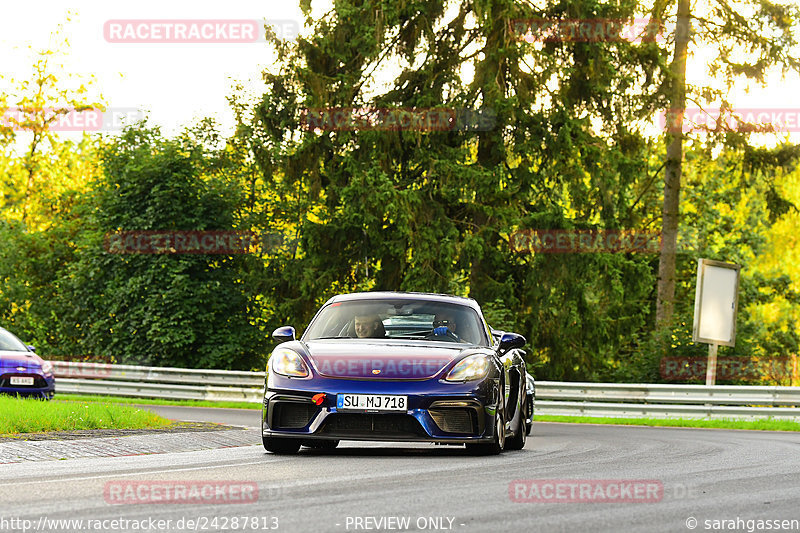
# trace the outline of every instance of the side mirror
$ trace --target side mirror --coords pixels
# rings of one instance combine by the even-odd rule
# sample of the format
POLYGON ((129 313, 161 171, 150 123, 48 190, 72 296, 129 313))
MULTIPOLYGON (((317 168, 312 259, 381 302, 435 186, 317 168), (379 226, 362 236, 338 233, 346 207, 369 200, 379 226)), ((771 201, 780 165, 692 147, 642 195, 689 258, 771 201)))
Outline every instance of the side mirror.
POLYGON ((295 340, 295 329, 291 326, 285 326, 277 328, 273 331, 272 336, 274 340, 281 343, 295 340))
POLYGON ((26 345, 26 346, 31 352, 35 352, 35 347, 31 345, 26 345))
POLYGON ((499 349, 500 352, 505 352, 509 350, 522 347, 526 344, 526 340, 524 336, 514 333, 503 333, 500 340, 499 349))

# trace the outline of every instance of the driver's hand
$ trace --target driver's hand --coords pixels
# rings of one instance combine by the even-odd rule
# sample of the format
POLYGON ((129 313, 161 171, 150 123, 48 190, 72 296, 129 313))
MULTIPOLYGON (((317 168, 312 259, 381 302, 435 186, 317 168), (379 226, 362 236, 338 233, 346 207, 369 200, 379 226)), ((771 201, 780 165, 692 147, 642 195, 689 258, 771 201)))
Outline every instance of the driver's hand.
POLYGON ((447 335, 448 331, 448 330, 447 326, 441 326, 439 327, 435 327, 433 331, 434 335, 439 336, 443 336, 447 335))

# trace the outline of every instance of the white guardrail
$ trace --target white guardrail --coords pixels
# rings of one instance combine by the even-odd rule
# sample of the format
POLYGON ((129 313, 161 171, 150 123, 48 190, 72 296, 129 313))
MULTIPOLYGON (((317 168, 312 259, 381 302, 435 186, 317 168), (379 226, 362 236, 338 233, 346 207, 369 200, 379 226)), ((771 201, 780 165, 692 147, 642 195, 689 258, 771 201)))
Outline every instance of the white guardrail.
MULTIPOLYGON (((622 384, 536 381, 535 413, 545 415, 567 415, 668 418, 737 418, 742 419, 773 418, 800 419, 800 387, 768 386, 715 386, 659 384, 622 384)), ((63 393, 185 400, 262 402, 265 372, 256 372, 150 367, 54 361, 57 393, 63 393)))

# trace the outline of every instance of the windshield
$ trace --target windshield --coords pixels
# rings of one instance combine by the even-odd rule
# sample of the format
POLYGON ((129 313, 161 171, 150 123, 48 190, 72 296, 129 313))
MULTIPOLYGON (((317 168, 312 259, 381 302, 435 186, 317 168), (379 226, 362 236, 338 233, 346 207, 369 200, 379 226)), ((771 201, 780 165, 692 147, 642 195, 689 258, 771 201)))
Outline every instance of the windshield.
POLYGON ((28 351, 25 345, 21 342, 13 335, 4 329, 0 327, 0 351, 17 351, 26 352, 28 351))
POLYGON ((336 338, 357 338, 412 339, 439 342, 454 342, 485 346, 489 345, 479 316, 471 307, 437 301, 404 299, 400 300, 378 299, 334 303, 324 307, 312 322, 303 336, 303 341, 336 338))

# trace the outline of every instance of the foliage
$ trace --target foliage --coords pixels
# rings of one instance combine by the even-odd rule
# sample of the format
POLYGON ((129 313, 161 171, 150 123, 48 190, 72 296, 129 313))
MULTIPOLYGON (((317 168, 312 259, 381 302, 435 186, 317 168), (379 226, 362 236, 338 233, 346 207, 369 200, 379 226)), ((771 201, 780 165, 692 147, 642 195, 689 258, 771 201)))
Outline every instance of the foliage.
MULTIPOLYGON (((68 39, 64 35, 64 25, 60 24, 51 35, 51 42, 48 47, 35 51, 30 78, 9 81, 12 86, 9 94, 0 94, 0 109, 3 113, 3 123, 0 127, 0 146, 9 146, 16 141, 20 146, 24 145, 24 154, 3 165, 5 180, 0 186, 0 201, 6 217, 18 219, 35 229, 45 225, 52 209, 47 200, 70 190, 81 190, 87 174, 84 161, 77 161, 70 153, 71 143, 58 140, 59 122, 84 111, 105 109, 99 98, 92 98, 90 88, 94 82, 94 75, 72 88, 71 83, 77 76, 65 72, 59 60, 69 49, 68 39), (67 159, 79 168, 67 166, 71 172, 62 173, 67 159)), ((85 135, 81 144, 89 142, 85 135)), ((72 18, 68 13, 67 22, 72 18)))
MULTIPOLYGON (((800 312, 797 285, 800 275, 795 264, 784 260, 794 252, 793 236, 797 230, 797 214, 793 203, 781 206, 781 213, 776 213, 769 194, 772 189, 795 189, 798 182, 797 150, 789 146, 755 150, 746 146, 739 149, 725 149, 714 158, 706 147, 696 146, 686 156, 687 193, 683 201, 683 222, 679 238, 678 275, 679 282, 676 293, 676 321, 672 326, 658 332, 645 343, 627 366, 617 375, 616 379, 651 382, 663 379, 659 374, 661 358, 686 356, 705 358, 708 346, 691 344, 697 259, 702 257, 741 264, 735 348, 720 347, 719 357, 753 357, 765 360, 776 359, 798 353, 800 334, 795 325, 800 312), (791 236, 786 233, 787 227, 792 227, 791 236)), ((771 378, 768 382, 786 385, 792 384, 791 375, 771 378)), ((732 382, 738 385, 747 381, 743 379, 732 382)))
POLYGON ((104 239, 110 234, 123 231, 214 230, 236 230, 236 206, 241 198, 237 186, 229 179, 224 160, 203 146, 205 128, 201 127, 174 140, 164 140, 156 129, 131 128, 107 144, 102 154, 103 170, 92 187, 93 195, 81 217, 85 225, 79 245, 80 253, 61 289, 65 299, 74 303, 61 319, 72 328, 70 334, 76 344, 94 353, 114 355, 119 363, 204 368, 249 368, 262 366, 261 332, 252 322, 253 306, 240 275, 245 260, 239 255, 110 253, 104 239))
MULTIPOLYGON (((665 356, 705 354, 705 347, 690 344, 696 261, 701 256, 743 264, 737 346, 720 354, 782 356, 798 351, 797 251, 798 147, 754 148, 743 132, 719 132, 687 145, 678 244, 675 320, 667 329, 654 331, 657 255, 642 253, 519 253, 509 244, 517 231, 531 229, 659 231, 666 140, 647 137, 642 124, 667 102, 669 43, 611 41, 526 41, 513 31, 513 20, 666 17, 672 4, 571 2, 535 6, 510 0, 413 0, 405 2, 341 0, 319 20, 311 19, 309 3, 302 3, 309 28, 295 42, 270 38, 280 60, 263 75, 269 89, 254 103, 237 91, 229 98, 238 128, 227 140, 207 120, 170 139, 142 124, 116 137, 69 144, 54 137, 37 158, 0 153, 0 203, 0 321, 55 357, 99 357, 125 363, 215 368, 262 368, 271 328, 293 323, 300 331, 323 301, 342 291, 407 290, 449 293, 477 298, 493 327, 526 335, 529 367, 539 379, 660 381, 659 361, 665 356), (111 254, 102 248, 106 234, 140 230, 241 230, 263 235, 265 246, 247 255, 111 254), (309 116, 333 108, 436 111, 451 117, 448 128, 312 127, 309 116), (26 188, 33 167, 34 186, 26 188)), ((703 19, 703 38, 719 36, 721 75, 730 79, 778 64, 792 66, 784 30, 762 41, 720 2, 722 27, 703 19), (754 71, 737 62, 724 43, 737 38, 753 40, 760 58, 754 71)), ((762 2, 750 6, 773 15, 782 29, 795 12, 762 2)), ((700 90, 698 95, 715 99, 722 94, 700 90)))
MULTIPOLYGON (((280 70, 264 73, 270 88, 255 109, 255 119, 239 129, 249 137, 253 157, 275 197, 268 197, 265 206, 275 224, 297 234, 296 245, 277 258, 264 283, 264 292, 276 307, 275 316, 304 323, 321 301, 336 292, 367 289, 414 290, 469 295, 489 304, 490 318, 509 321, 496 326, 521 331, 530 338, 533 358, 547 363, 542 372, 550 378, 596 375, 620 353, 632 350, 636 335, 647 324, 653 280, 648 257, 606 256, 523 257, 509 248, 509 237, 517 228, 614 228, 639 226, 653 206, 634 195, 650 177, 648 141, 627 125, 640 112, 623 93, 633 83, 652 83, 644 73, 655 67, 657 58, 633 43, 568 43, 536 49, 507 30, 511 18, 563 14, 558 6, 543 14, 510 2, 412 2, 401 5, 391 2, 342 2, 295 43, 275 42, 281 54, 280 70), (385 109, 431 108, 453 110, 456 117, 479 116, 484 122, 459 123, 447 131, 361 129, 317 130, 303 119, 313 110, 351 106, 385 109), (383 89, 375 80, 376 72, 395 78, 383 89), (598 117, 603 126, 598 134, 586 114, 598 117), (389 61, 400 63, 400 71, 389 73, 389 61), (467 68, 476 73, 466 82, 461 74, 467 68)), ((619 7, 579 5, 567 15, 586 18, 631 16, 634 6, 619 7)))

